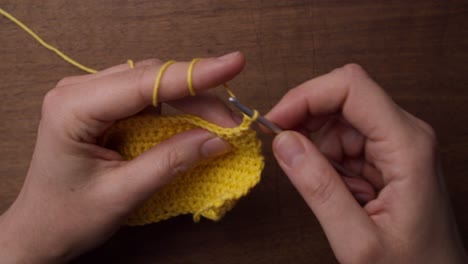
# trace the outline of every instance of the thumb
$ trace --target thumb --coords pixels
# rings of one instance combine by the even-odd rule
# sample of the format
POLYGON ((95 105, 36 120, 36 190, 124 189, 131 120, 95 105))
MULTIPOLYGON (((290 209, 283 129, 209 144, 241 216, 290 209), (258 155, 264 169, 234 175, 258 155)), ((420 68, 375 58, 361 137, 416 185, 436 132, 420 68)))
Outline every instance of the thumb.
POLYGON ((200 161, 216 157, 228 152, 232 148, 226 141, 207 131, 199 129, 196 129, 178 134, 150 149, 129 162, 119 169, 117 175, 113 175, 113 183, 119 192, 123 192, 125 196, 130 198, 132 204, 137 205, 151 197, 156 191, 180 174, 188 170, 195 164, 200 161))
POLYGON ((332 247, 337 255, 341 252, 349 251, 353 247, 358 246, 356 242, 350 243, 358 237, 361 241, 371 237, 371 228, 373 224, 367 214, 356 201, 346 187, 341 178, 311 141, 299 133, 290 131, 285 131, 276 136, 273 143, 273 149, 275 156, 281 167, 288 176, 293 184, 303 197, 318 219, 332 247))

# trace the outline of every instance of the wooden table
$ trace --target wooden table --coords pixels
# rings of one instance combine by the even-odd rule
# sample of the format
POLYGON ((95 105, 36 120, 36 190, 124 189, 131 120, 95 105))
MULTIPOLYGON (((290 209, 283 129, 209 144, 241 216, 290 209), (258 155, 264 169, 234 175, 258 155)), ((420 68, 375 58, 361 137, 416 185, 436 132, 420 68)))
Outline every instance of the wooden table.
MULTIPOLYGON (((307 80, 350 62, 359 63, 407 110, 430 123, 437 130, 445 171, 445 175, 462 236, 468 243, 468 73, 468 4, 464 1, 399 1, 261 0, 121 1, 67 1, 55 0, 35 1, 19 0, 0 3, 1 7, 14 14, 44 38, 84 64, 99 69, 124 62, 128 57, 137 60, 153 57, 179 60, 216 55, 235 50, 243 50, 248 60, 247 68, 231 84, 245 103, 265 112, 273 106, 287 90, 307 80)), ((220 222, 203 221, 197 225, 187 216, 140 228, 124 228, 103 246, 78 259, 75 263, 329 263, 336 262, 316 219, 276 164, 272 156, 269 137, 263 137, 267 165, 261 183, 220 222)), ((6 210, 20 190, 33 151, 43 95, 63 77, 82 73, 42 47, 6 19, 0 17, 0 97, 0 150, 0 212, 6 210)))

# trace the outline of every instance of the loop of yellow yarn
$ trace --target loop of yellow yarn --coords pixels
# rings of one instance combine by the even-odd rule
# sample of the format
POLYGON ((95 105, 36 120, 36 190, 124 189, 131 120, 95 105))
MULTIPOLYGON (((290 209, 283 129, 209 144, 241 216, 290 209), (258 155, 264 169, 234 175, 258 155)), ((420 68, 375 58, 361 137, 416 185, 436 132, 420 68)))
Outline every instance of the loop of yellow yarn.
POLYGON ((194 58, 189 65, 188 69, 188 73, 187 82, 188 88, 191 96, 195 96, 196 93, 195 92, 193 85, 193 80, 192 78, 194 65, 201 59, 197 58, 194 58))
POLYGON ((177 61, 169 60, 171 61, 167 61, 160 69, 155 80, 153 91, 152 102, 154 107, 157 107, 158 103, 158 92, 160 85, 161 80, 164 73, 170 65, 174 64, 177 61))
POLYGON ((255 121, 259 116, 260 115, 258 111, 254 109, 253 112, 254 112, 252 117, 248 117, 248 116, 244 114, 244 118, 248 118, 253 121, 255 121))

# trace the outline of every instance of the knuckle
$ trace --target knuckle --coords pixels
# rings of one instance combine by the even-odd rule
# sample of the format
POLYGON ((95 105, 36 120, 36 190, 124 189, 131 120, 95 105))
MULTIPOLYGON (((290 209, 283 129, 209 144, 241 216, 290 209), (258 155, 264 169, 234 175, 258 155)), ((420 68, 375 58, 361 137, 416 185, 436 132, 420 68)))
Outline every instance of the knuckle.
POLYGON ((63 102, 64 95, 61 89, 55 88, 51 90, 45 95, 45 96, 43 100, 42 109, 42 115, 45 116, 50 112, 53 112, 55 108, 59 105, 62 100, 63 102))
POLYGON ((59 81, 56 85, 56 87, 64 86, 71 81, 70 80, 71 77, 65 77, 60 80, 59 81))
POLYGON ((431 154, 437 151, 438 142, 436 138, 435 133, 431 134, 431 133, 426 132, 424 138, 424 142, 427 149, 426 151, 431 154))
POLYGON ((358 64, 354 63, 349 63, 340 68, 338 68, 335 72, 343 76, 348 79, 357 79, 368 78, 368 75, 364 68, 358 64))
POLYGON ((148 85, 148 76, 155 76, 154 67, 148 66, 141 66, 130 73, 129 77, 130 81, 136 84, 136 87, 139 87, 136 92, 138 93, 138 99, 141 103, 145 102, 145 95, 143 89, 143 87, 147 87, 148 85))
POLYGON ((428 153, 432 153, 437 147, 437 137, 434 129, 429 124, 422 120, 417 118, 415 118, 416 123, 414 135, 418 135, 415 139, 414 137, 408 139, 408 143, 411 144, 410 143, 414 144, 417 148, 418 149, 422 150, 428 153))
POLYGON ((67 76, 69 77, 65 77, 60 80, 59 81, 56 85, 56 87, 64 86, 74 83, 81 77, 83 76, 67 76))
POLYGON ((366 263, 379 263, 379 262, 389 249, 382 239, 376 234, 367 232, 368 233, 362 233, 359 240, 347 246, 348 250, 347 250, 336 255, 338 262, 341 263, 357 264, 366 263))
POLYGON ((153 75, 155 74, 150 74, 155 70, 153 70, 154 68, 148 65, 146 65, 138 68, 137 70, 133 71, 131 76, 132 80, 133 81, 139 84, 143 84, 146 78, 145 77, 149 74, 153 75))
POLYGON ((147 59, 140 61, 136 63, 136 67, 145 66, 161 65, 163 63, 162 60, 155 58, 150 58, 152 59, 147 59))
POLYGON ((182 152, 177 148, 174 148, 169 151, 168 151, 166 156, 165 157, 164 165, 163 165, 165 170, 167 171, 167 175, 170 177, 174 177, 179 175, 189 169, 189 168, 188 164, 184 160, 182 152))
POLYGON ((342 263, 357 263, 355 264, 362 263, 377 263, 380 258, 381 260, 382 253, 383 251, 379 241, 376 240, 378 239, 366 238, 360 244, 358 251, 359 251, 359 254, 356 254, 345 260, 344 259, 342 263))
POLYGON ((350 63, 343 66, 343 70, 344 70, 350 74, 357 75, 367 75, 366 71, 365 71, 361 65, 354 63, 350 63))
POLYGON ((329 200, 332 195, 334 191, 334 175, 331 173, 329 168, 324 166, 323 168, 317 168, 317 174, 310 177, 310 181, 308 185, 306 185, 306 193, 312 198, 319 204, 322 204, 329 200))
POLYGON ((46 129, 50 133, 55 135, 58 139, 62 137, 68 137, 74 133, 72 133, 73 129, 73 119, 70 113, 71 109, 67 101, 68 96, 66 90, 62 88, 54 88, 48 92, 44 97, 41 109, 41 114, 40 129, 46 129))
POLYGON ((418 122, 420 126, 425 132, 430 141, 436 142, 437 141, 437 137, 436 133, 434 129, 431 125, 424 121, 420 119, 418 119, 418 122))
POLYGON ((310 89, 311 85, 308 85, 312 83, 313 79, 312 79, 305 82, 301 85, 302 87, 297 87, 293 88, 286 92, 287 93, 283 96, 282 101, 287 102, 294 102, 298 99, 296 98, 303 98, 308 95, 305 95, 303 87, 306 88, 307 92, 310 89))

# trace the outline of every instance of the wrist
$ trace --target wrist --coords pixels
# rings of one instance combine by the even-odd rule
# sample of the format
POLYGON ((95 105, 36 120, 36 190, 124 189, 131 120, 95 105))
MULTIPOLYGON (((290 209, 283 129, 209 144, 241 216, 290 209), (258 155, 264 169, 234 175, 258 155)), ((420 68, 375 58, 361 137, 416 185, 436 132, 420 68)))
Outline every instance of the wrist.
POLYGON ((9 217, 11 208, 6 212, 0 216, 0 262, 5 263, 28 263, 30 260, 26 253, 27 252, 26 248, 23 248, 21 240, 23 239, 15 230, 14 224, 9 217))
POLYGON ((0 263, 26 263, 30 264, 41 263, 61 263, 65 255, 57 247, 54 248, 47 244, 48 238, 41 234, 37 229, 37 225, 33 222, 27 223, 29 217, 14 213, 18 211, 16 209, 13 205, 4 214, 0 216, 0 263))

